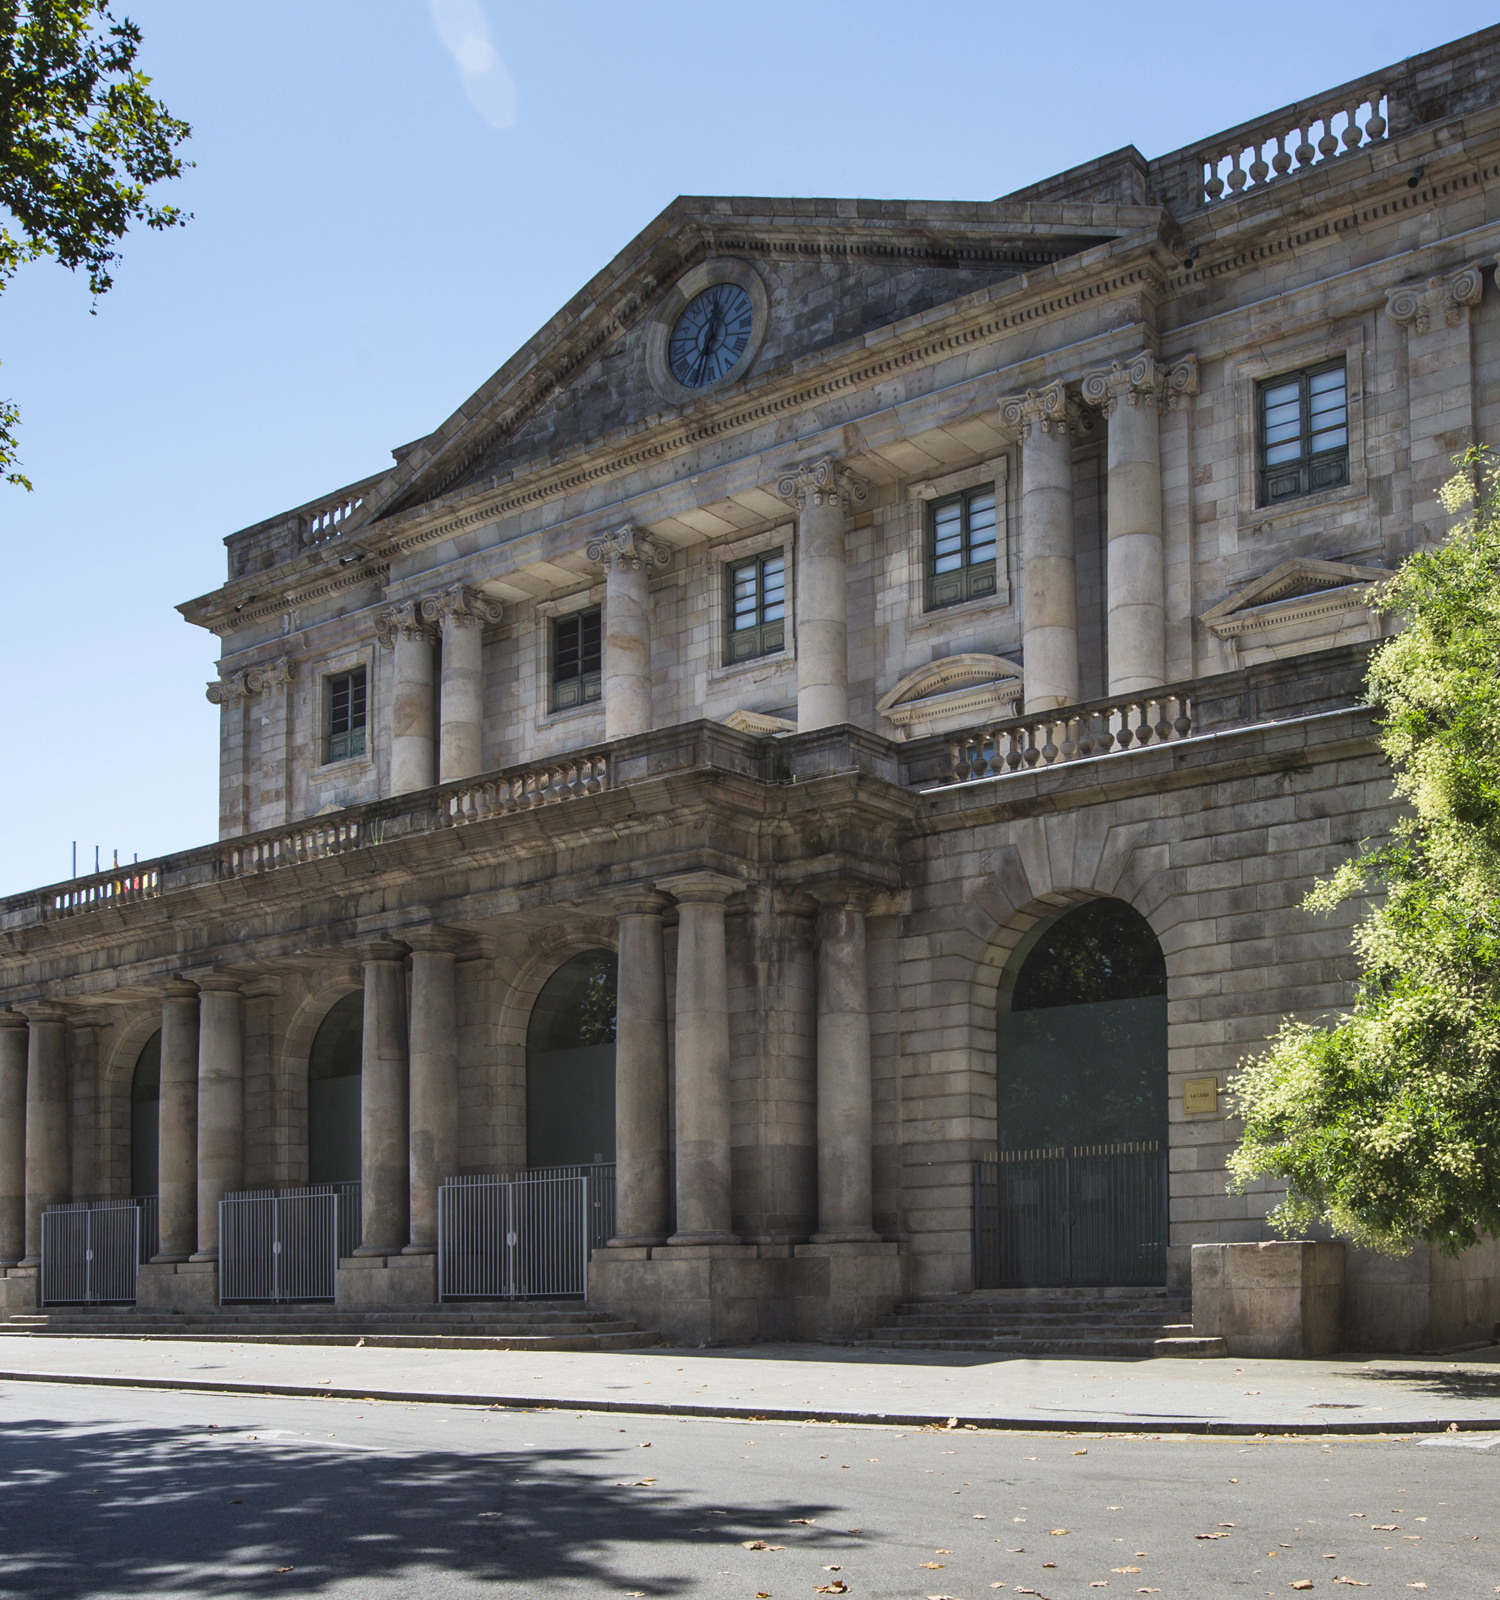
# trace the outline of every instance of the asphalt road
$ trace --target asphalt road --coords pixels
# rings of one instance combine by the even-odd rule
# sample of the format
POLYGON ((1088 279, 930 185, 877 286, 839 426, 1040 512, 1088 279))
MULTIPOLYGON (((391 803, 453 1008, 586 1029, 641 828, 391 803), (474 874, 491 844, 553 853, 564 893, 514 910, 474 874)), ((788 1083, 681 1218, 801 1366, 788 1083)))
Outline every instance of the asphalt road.
POLYGON ((1110 1438, 476 1410, 452 1406, 215 1396, 0 1383, 0 1595, 20 1597, 428 1597, 593 1595, 793 1600, 846 1591, 855 1600, 1156 1594, 1193 1600, 1222 1595, 1285 1595, 1307 1583, 1334 1596, 1367 1584, 1369 1594, 1433 1600, 1500 1594, 1500 1434, 1389 1439, 1110 1438))

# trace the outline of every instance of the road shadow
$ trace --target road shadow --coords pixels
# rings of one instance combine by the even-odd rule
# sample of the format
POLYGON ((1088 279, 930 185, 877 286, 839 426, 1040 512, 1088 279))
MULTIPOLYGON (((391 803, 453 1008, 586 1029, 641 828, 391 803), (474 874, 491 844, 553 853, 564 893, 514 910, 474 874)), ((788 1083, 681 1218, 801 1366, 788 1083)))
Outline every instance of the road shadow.
POLYGON ((444 1452, 375 1448, 278 1429, 141 1426, 30 1419, 0 1425, 0 1593, 35 1600, 77 1600, 109 1594, 304 1595, 353 1578, 405 1578, 417 1594, 436 1573, 496 1582, 590 1579, 653 1597, 670 1597, 696 1585, 713 1545, 732 1547, 749 1538, 772 1538, 789 1548, 816 1537, 820 1549, 846 1540, 831 1529, 790 1526, 792 1517, 819 1518, 828 1508, 790 1500, 721 1504, 712 1515, 685 1494, 639 1483, 643 1463, 633 1447, 444 1452))
POLYGON ((1465 1367, 1446 1369, 1434 1367, 1364 1365, 1349 1374, 1371 1382, 1399 1386, 1409 1393, 1458 1400, 1481 1400, 1500 1401, 1500 1371, 1478 1371, 1465 1367))

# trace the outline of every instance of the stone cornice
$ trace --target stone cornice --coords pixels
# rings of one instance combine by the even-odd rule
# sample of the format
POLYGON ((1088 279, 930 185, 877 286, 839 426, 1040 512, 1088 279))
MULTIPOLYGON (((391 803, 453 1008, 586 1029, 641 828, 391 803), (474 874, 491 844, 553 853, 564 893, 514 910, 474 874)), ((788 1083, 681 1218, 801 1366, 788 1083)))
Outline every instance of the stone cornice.
POLYGON ((368 583, 385 580, 389 574, 389 563, 371 560, 350 571, 324 565, 337 555, 337 551, 326 549, 299 558, 298 568, 313 582, 297 583, 262 603, 255 590, 274 586, 272 573, 258 575, 258 580, 241 580, 211 594, 176 607, 185 619, 219 636, 279 615, 290 609, 368 583), (250 598, 235 604, 235 595, 250 590, 250 598))

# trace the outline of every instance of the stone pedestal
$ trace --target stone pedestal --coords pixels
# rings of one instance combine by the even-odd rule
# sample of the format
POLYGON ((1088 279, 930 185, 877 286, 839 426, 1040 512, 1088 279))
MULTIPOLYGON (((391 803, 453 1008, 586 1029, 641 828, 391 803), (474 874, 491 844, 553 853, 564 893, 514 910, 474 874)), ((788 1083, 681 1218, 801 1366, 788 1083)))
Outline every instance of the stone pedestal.
POLYGON ((39 1268, 32 1266, 13 1266, 0 1268, 0 1321, 18 1315, 32 1314, 39 1310, 39 1268))
POLYGON ((435 1308, 437 1304, 437 1258, 434 1254, 412 1255, 396 1254, 341 1258, 336 1272, 335 1305, 341 1311, 377 1311, 405 1307, 435 1308))
POLYGON ((858 1331, 873 1327, 892 1314, 898 1302, 909 1294, 909 1259, 895 1242, 863 1242, 855 1243, 813 1243, 796 1246, 790 1272, 795 1337, 813 1341, 851 1340, 858 1331))
POLYGON ((137 1272, 136 1305, 138 1311, 194 1312, 215 1311, 219 1308, 218 1262, 211 1260, 185 1260, 172 1262, 155 1261, 142 1265, 137 1272))
POLYGON ((1230 1356, 1299 1358, 1331 1354, 1342 1348, 1346 1253, 1341 1243, 1274 1242, 1195 1245, 1192 1250, 1193 1336, 1222 1339, 1230 1356))

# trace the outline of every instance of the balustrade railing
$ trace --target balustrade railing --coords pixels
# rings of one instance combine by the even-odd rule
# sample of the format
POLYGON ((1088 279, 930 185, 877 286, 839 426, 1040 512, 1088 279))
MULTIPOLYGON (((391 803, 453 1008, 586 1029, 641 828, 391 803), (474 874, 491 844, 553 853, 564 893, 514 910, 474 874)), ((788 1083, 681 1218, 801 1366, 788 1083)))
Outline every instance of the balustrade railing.
POLYGON ((339 497, 327 503, 314 507, 303 515, 302 539, 304 544, 315 545, 337 536, 342 530, 342 525, 363 502, 363 493, 352 494, 342 491, 339 497))
POLYGON ((131 867, 79 879, 49 892, 47 910, 49 915, 59 917, 157 898, 161 892, 160 871, 154 867, 131 867))
POLYGON ((609 788, 609 756, 600 754, 568 758, 519 774, 461 785, 447 797, 445 819, 452 824, 473 822, 495 815, 532 809, 585 795, 602 793, 609 788))
POLYGON ((366 832, 357 818, 319 826, 307 826, 222 847, 220 854, 220 877, 235 878, 341 854, 367 843, 366 832))
POLYGON ((1007 720, 986 729, 954 736, 949 743, 953 784, 995 777, 1185 738, 1193 731, 1189 692, 1175 689, 1101 701, 1007 720))
POLYGON ((1364 147, 1384 142, 1388 135, 1386 88, 1379 82, 1368 81, 1336 92, 1333 97, 1303 102, 1270 118, 1229 131, 1193 150, 1200 164, 1201 195, 1205 204, 1261 186, 1364 147))

